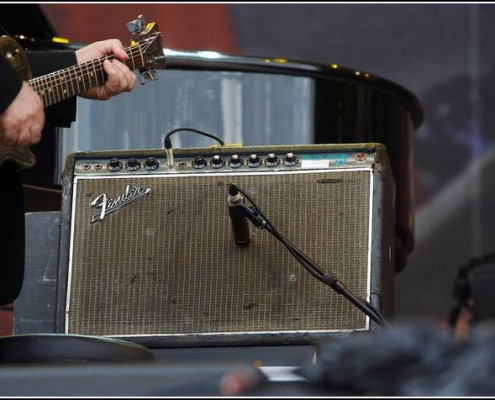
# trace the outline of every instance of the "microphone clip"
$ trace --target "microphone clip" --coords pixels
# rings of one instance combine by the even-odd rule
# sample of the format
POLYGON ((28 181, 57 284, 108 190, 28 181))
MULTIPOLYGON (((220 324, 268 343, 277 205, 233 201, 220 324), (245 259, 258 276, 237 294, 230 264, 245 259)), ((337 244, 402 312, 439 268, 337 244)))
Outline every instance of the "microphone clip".
POLYGON ((236 184, 231 184, 229 188, 228 204, 231 208, 236 210, 238 214, 243 216, 247 218, 258 228, 262 229, 266 226, 266 222, 264 218, 251 206, 247 206, 244 198, 239 190, 235 185, 236 184))
POLYGON ((263 228, 266 224, 265 220, 254 208, 246 206, 244 197, 242 194, 234 184, 232 184, 229 189, 228 203, 229 207, 229 214, 231 221, 232 231, 235 243, 241 247, 247 246, 250 241, 250 232, 248 220, 252 222, 257 228, 263 228))
POLYGON ((264 218, 253 208, 251 206, 247 206, 244 202, 239 202, 239 203, 232 206, 234 208, 241 210, 242 214, 248 219, 258 228, 262 229, 266 226, 266 222, 264 218))

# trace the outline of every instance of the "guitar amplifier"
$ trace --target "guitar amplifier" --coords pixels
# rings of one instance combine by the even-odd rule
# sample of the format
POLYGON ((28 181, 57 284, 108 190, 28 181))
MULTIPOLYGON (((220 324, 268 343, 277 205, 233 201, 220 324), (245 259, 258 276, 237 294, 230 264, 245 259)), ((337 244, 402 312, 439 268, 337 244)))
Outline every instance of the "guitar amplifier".
POLYGON ((177 347, 313 343, 332 336, 376 329, 374 323, 352 303, 312 276, 281 243, 265 230, 250 224, 250 243, 242 248, 234 242, 228 205, 229 185, 234 183, 243 190, 282 235, 296 246, 323 270, 333 273, 355 294, 369 301, 387 317, 392 316, 395 242, 395 187, 385 147, 377 143, 353 144, 249 146, 213 146, 209 148, 175 149, 168 166, 165 149, 146 150, 78 152, 68 155, 64 169, 57 293, 56 331, 60 333, 118 337, 153 347, 177 347))

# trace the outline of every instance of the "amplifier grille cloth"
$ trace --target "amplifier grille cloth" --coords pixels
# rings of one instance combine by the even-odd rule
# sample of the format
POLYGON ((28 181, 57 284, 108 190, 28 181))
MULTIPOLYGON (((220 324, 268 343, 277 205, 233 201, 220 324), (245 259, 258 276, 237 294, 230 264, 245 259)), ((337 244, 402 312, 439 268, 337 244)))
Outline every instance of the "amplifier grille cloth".
POLYGON ((228 184, 233 181, 249 194, 282 235, 291 241, 323 269, 336 273, 351 290, 364 298, 368 298, 369 260, 370 188, 371 172, 367 170, 345 171, 334 170, 311 173, 241 175, 159 176, 89 179, 78 179, 74 220, 73 253, 69 286, 70 310, 67 319, 67 333, 110 336, 115 335, 160 335, 200 333, 303 331, 322 331, 366 329, 366 316, 347 300, 313 277, 292 257, 285 247, 266 231, 257 229, 250 223, 251 241, 247 247, 239 248, 233 241, 227 204, 228 184), (97 212, 88 205, 98 195, 106 192, 109 198, 123 193, 128 183, 152 188, 151 193, 106 217, 102 222, 90 224, 91 216, 97 212))

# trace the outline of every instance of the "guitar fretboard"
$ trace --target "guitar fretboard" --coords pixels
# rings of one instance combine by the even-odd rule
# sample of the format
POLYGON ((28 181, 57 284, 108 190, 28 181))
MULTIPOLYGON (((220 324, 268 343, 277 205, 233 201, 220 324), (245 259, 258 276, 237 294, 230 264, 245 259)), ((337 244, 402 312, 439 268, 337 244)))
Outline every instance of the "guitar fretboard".
MULTIPOLYGON (((84 92, 93 87, 103 84, 106 80, 106 74, 103 67, 103 63, 106 59, 111 60, 116 58, 113 56, 107 56, 84 63, 79 64, 39 77, 29 80, 28 83, 41 97, 45 107, 52 105, 84 92)), ((135 70, 144 67, 146 64, 144 52, 148 45, 145 41, 124 49, 129 56, 124 62, 131 70, 135 70)))

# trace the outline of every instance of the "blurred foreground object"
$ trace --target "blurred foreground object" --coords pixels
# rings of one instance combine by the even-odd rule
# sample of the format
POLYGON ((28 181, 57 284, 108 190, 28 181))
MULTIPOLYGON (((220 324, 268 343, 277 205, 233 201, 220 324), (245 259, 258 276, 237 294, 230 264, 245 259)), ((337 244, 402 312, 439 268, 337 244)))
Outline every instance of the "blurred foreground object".
POLYGON ((224 394, 243 394, 259 396, 267 395, 321 396, 493 396, 495 392, 495 330, 493 325, 484 323, 476 327, 468 339, 460 340, 450 333, 431 326, 397 326, 364 335, 355 335, 329 341, 319 352, 315 363, 301 368, 295 372, 306 380, 286 383, 262 381, 253 374, 250 382, 245 374, 231 373, 224 377, 222 389, 224 394))

